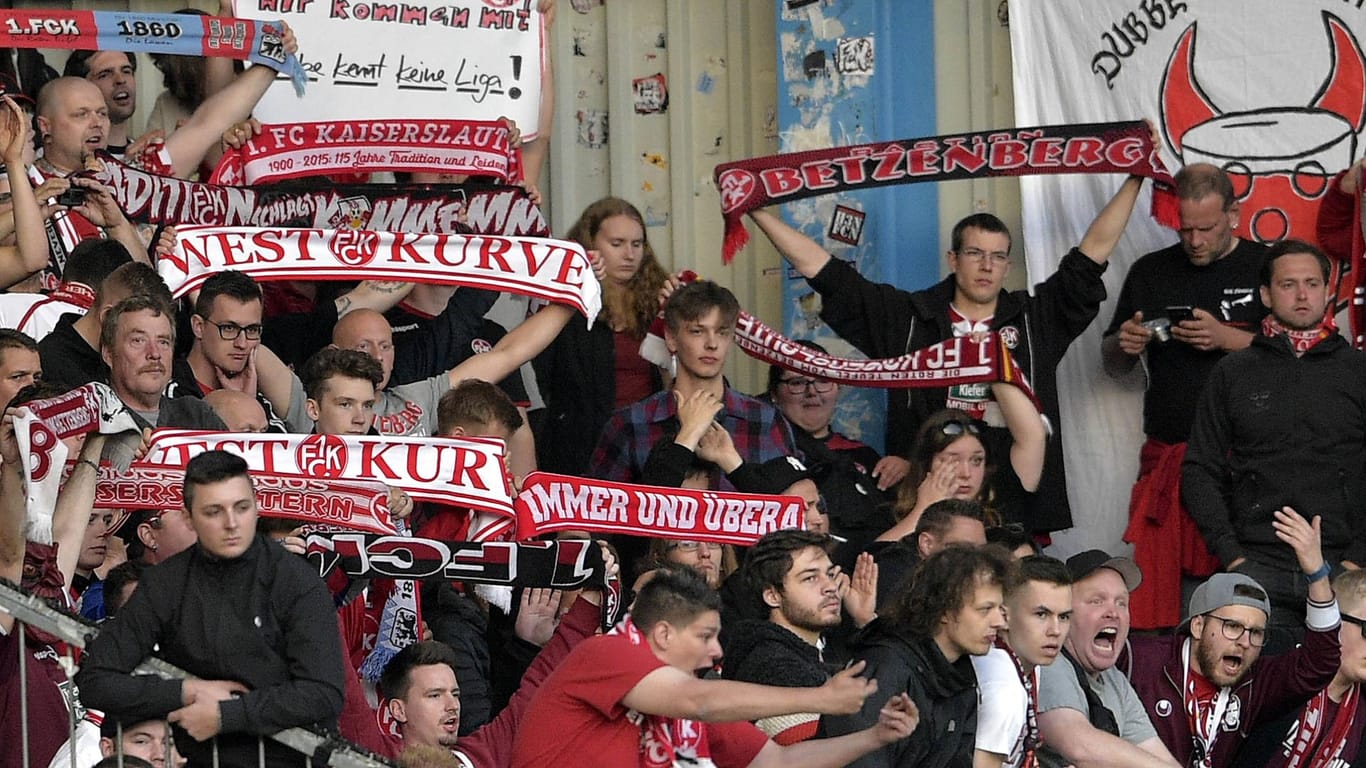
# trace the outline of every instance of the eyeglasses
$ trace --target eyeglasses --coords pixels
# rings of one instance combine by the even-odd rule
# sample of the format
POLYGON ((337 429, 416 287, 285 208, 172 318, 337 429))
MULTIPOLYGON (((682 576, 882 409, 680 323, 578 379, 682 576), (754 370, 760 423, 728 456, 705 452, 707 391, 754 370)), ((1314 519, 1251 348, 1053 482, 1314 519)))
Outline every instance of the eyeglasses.
POLYGON ((963 435, 965 432, 969 434, 976 435, 980 435, 980 430, 975 423, 959 421, 947 421, 940 429, 941 433, 947 436, 955 437, 963 435))
POLYGON ((836 388, 836 383, 832 381, 807 378, 780 379, 779 384, 785 388, 788 393, 795 395, 804 394, 808 388, 817 393, 823 394, 828 393, 836 388))
POLYGON ((1009 251, 986 252, 980 249, 974 248, 967 248, 957 252, 961 258, 965 259, 974 264, 980 264, 989 259, 994 266, 1004 266, 1010 262, 1009 251))
POLYGON ((1255 647, 1263 647, 1266 639, 1266 628, 1251 628, 1240 622, 1223 618, 1211 613, 1204 616, 1220 621, 1223 636, 1230 641, 1236 641, 1242 638, 1244 634, 1248 634, 1250 644, 1255 647))
POLYGON ((237 339, 239 335, 245 333, 246 339, 253 341, 260 340, 263 332, 263 325, 258 323, 247 326, 240 326, 234 323, 218 323, 203 317, 204 322, 214 326, 222 339, 230 341, 237 339))
POLYGON ((695 541, 685 540, 683 541, 673 541, 669 543, 667 548, 670 550, 677 550, 685 552, 694 552, 704 548, 710 551, 720 550, 722 546, 720 543, 703 541, 695 541))
POLYGON ((1361 618, 1342 613, 1339 617, 1344 621, 1357 625, 1363 636, 1366 637, 1366 619, 1361 618))

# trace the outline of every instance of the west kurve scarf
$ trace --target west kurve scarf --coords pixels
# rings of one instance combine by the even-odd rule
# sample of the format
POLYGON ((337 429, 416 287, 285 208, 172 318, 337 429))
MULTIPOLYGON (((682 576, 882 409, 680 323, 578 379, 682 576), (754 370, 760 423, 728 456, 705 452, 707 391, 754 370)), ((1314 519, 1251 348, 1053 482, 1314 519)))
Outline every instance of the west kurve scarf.
POLYGON ((714 173, 725 223, 723 261, 728 263, 749 238, 741 220, 745 213, 775 204, 829 194, 899 184, 1003 176, 1090 173, 1124 173, 1151 178, 1158 184, 1152 216, 1169 227, 1176 228, 1177 207, 1172 178, 1160 160, 1147 123, 1136 121, 1003 129, 947 136, 915 138, 754 158, 717 165, 714 173))
POLYGON ((103 153, 97 153, 102 167, 89 175, 109 187, 128 219, 140 224, 271 227, 342 228, 431 233, 475 232, 512 236, 549 236, 548 223, 522 187, 475 183, 440 185, 328 184, 325 188, 295 181, 257 188, 196 183, 135 169, 103 153), (464 215, 468 226, 460 225, 464 215))
POLYGON ((494 177, 505 184, 521 181, 520 149, 509 147, 509 128, 500 121, 420 120, 374 120, 261 125, 263 130, 240 148, 227 150, 208 181, 213 184, 259 184, 309 176, 337 174, 364 174, 383 171, 448 173, 494 177))
MULTIPOLYGON (((797 372, 855 386, 889 388, 928 388, 977 383, 1004 382, 1017 386, 1028 395, 1038 409, 1042 409, 1026 378, 1009 353, 1010 346, 1003 334, 990 334, 980 337, 955 337, 899 357, 879 360, 841 358, 823 354, 788 339, 742 309, 736 320, 734 343, 753 358, 797 372)), ((670 356, 664 340, 665 326, 662 311, 654 320, 640 348, 640 356, 662 368, 670 366, 670 356)), ((679 274, 680 281, 687 283, 697 279, 696 272, 684 271, 679 274)))
MULTIPOLYGON (((344 479, 330 479, 253 471, 252 476, 260 515, 295 520, 309 530, 350 530, 378 534, 391 534, 396 531, 388 508, 388 488, 381 483, 344 479)), ((124 473, 110 466, 100 466, 93 508, 124 510, 148 509, 166 511, 184 509, 182 490, 184 469, 134 464, 124 473)))
POLYGON ((106 384, 90 383, 54 398, 30 402, 18 408, 14 418, 15 437, 21 456, 28 457, 23 466, 27 498, 27 539, 45 544, 52 542, 52 518, 68 453, 63 438, 90 433, 115 434, 126 432, 140 433, 139 426, 124 404, 106 384))
POLYGON ((242 18, 173 14, 72 11, 45 9, 31 11, 7 9, 0 27, 0 48, 48 48, 82 50, 109 50, 192 56, 227 57, 263 65, 287 75, 300 96, 305 91, 306 75, 296 56, 284 52, 283 22, 268 22, 242 18))
POLYGON ((1262 334, 1269 337, 1283 336, 1290 345, 1297 355, 1302 355, 1310 349, 1325 339, 1336 334, 1338 329, 1330 308, 1325 314, 1318 328, 1307 330, 1299 330, 1287 328, 1269 314, 1262 321, 1262 334))
POLYGON ((601 289, 583 247, 576 242, 542 238, 341 230, 177 227, 175 250, 159 259, 158 270, 175 297, 197 289, 209 277, 226 269, 239 270, 258 280, 324 279, 343 280, 368 279, 450 284, 516 293, 572 306, 588 318, 590 328, 601 307, 601 289))
POLYGON ((1341 764, 1339 760, 1350 734, 1357 711, 1360 685, 1355 683, 1350 685, 1338 706, 1331 724, 1325 723, 1328 705, 1327 689, 1321 690, 1307 702, 1290 735, 1284 755, 1286 759, 1285 768, 1328 768, 1341 764))
POLYGON ((465 507, 512 518, 511 486, 505 464, 505 444, 500 440, 477 438, 443 438, 364 435, 278 435, 162 429, 153 432, 150 447, 138 464, 182 469, 191 458, 207 450, 223 450, 243 456, 252 472, 317 478, 329 481, 341 479, 372 481, 403 489, 415 500, 465 507))
POLYGON ((750 546, 764 535, 775 530, 805 528, 803 503, 798 497, 756 495, 634 485, 541 472, 528 475, 514 504, 517 516, 517 535, 520 540, 565 530, 585 530, 594 532, 705 541, 750 546))

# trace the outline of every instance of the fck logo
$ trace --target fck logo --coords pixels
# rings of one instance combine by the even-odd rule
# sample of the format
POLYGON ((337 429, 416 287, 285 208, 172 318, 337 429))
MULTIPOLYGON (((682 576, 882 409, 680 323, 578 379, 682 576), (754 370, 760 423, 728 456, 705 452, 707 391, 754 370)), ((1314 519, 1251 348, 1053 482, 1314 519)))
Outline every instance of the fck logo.
POLYGON ((335 479, 341 477, 348 463, 348 447, 342 439, 333 435, 315 434, 302 441, 296 448, 296 462, 302 473, 312 477, 335 479))
POLYGON ((35 17, 27 19, 27 28, 20 24, 18 20, 11 18, 5 20, 7 32, 12 35, 27 35, 78 36, 82 33, 75 19, 60 19, 35 17))
POLYGON ((723 211, 729 211, 733 210, 750 197, 756 186, 755 176, 748 171, 737 169, 730 169, 723 173, 719 182, 723 211))
POLYGON ((341 229, 333 234, 329 242, 329 248, 339 261, 346 266, 355 267, 362 267, 373 260, 378 246, 378 236, 374 231, 341 229))

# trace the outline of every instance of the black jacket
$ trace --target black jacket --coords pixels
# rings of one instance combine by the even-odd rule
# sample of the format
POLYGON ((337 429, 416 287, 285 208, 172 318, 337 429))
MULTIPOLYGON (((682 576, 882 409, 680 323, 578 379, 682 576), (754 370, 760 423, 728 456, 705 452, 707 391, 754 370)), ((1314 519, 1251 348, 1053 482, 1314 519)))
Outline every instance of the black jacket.
MULTIPOLYGON (((602 429, 616 408, 615 353, 613 332, 604 318, 599 318, 590 331, 582 321, 569 322, 552 343, 533 363, 546 412, 542 433, 536 436, 538 467, 543 471, 574 475, 588 475, 588 464, 602 429)), ((663 387, 658 369, 651 365, 655 392, 663 387)))
POLYGON ((1346 339, 1334 333, 1297 358, 1285 339, 1256 336, 1248 348, 1229 354, 1217 364, 1208 381, 1197 410, 1182 468, 1182 498, 1211 550, 1224 564, 1252 552, 1260 559, 1298 570, 1292 549, 1277 538, 1272 526, 1274 511, 1288 505, 1307 518, 1322 516, 1322 547, 1328 560, 1339 558, 1366 565, 1366 516, 1361 505, 1366 497, 1366 353, 1351 348, 1346 339))
POLYGON ((786 687, 817 687, 824 684, 836 669, 824 663, 817 648, 785 628, 767 620, 743 620, 729 632, 725 649, 723 672, 725 678, 745 682, 786 687))
MULTIPOLYGON (((1044 473, 1025 522, 1033 531, 1056 531, 1072 526, 1066 491, 1055 369, 1072 342, 1095 318, 1107 294, 1101 277, 1107 265, 1097 264, 1075 248, 1062 259, 1056 272, 1037 286, 1032 296, 1026 291, 1000 292, 993 322, 994 330, 1013 328, 1016 342, 1010 351, 1028 379, 1053 426, 1055 435, 1048 442, 1044 473)), ((952 275, 931 288, 913 293, 865 279, 849 263, 833 258, 809 283, 822 297, 821 318, 840 336, 871 358, 897 357, 953 337, 949 313, 955 287, 952 275)), ((888 390, 887 454, 907 456, 920 422, 947 405, 946 388, 888 390)))
POLYGON ((877 680, 879 690, 866 700, 860 713, 848 716, 826 716, 822 718, 825 733, 831 737, 851 733, 875 725, 881 708, 891 696, 905 691, 919 708, 920 722, 911 736, 888 745, 849 765, 854 768, 970 768, 972 764, 976 730, 978 697, 975 674, 970 658, 966 655, 950 664, 933 640, 909 635, 883 619, 875 619, 856 637, 851 649, 852 658, 867 661, 863 676, 877 680))
MULTIPOLYGON (((200 678, 239 681, 250 690, 244 696, 220 703, 222 730, 217 742, 222 766, 256 766, 257 737, 290 727, 318 724, 334 730, 343 704, 344 672, 336 614, 324 583, 305 560, 258 536, 245 554, 234 560, 218 560, 204 554, 196 545, 146 572, 129 602, 89 646, 76 680, 85 704, 130 722, 163 717, 182 706, 181 681, 128 674, 159 646, 158 656, 200 678)), ((197 742, 176 728, 176 746, 193 763, 209 764, 210 744, 197 742)), ((267 740, 268 765, 301 765, 302 757, 267 740)))

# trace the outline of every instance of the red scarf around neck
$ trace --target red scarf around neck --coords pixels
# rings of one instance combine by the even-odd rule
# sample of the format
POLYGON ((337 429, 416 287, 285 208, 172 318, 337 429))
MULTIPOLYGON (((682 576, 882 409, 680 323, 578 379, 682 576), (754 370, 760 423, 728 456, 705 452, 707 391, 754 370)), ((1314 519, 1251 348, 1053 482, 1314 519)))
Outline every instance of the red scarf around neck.
POLYGON ((1297 355, 1302 355, 1323 340, 1337 333, 1337 327, 1332 314, 1326 312, 1318 328, 1307 330, 1288 329, 1271 315, 1267 315, 1262 322, 1262 333, 1269 337, 1284 336, 1297 355))

